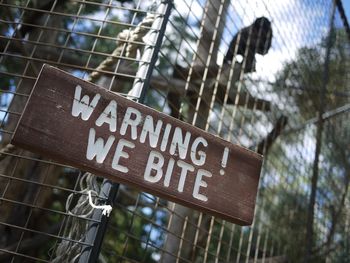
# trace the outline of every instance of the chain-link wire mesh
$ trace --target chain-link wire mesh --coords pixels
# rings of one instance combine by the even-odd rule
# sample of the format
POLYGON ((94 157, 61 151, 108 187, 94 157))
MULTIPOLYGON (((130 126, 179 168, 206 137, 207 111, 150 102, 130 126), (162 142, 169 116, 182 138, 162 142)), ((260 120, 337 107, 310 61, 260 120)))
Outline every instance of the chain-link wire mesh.
MULTIPOLYGON (((176 0, 172 9, 154 70, 150 69, 150 60, 144 61, 148 49, 155 50, 157 42, 149 42, 146 38, 136 39, 120 34, 124 30, 135 30, 148 16, 163 17, 165 12, 159 8, 163 1, 115 0, 0 0, 0 76, 1 94, 0 109, 0 262, 78 262, 84 249, 93 247, 93 240, 86 239, 92 226, 100 226, 104 217, 94 217, 95 210, 87 205, 87 189, 94 190, 94 203, 105 203, 109 195, 96 197, 101 190, 102 178, 89 177, 82 171, 56 163, 8 144, 23 110, 42 64, 46 63, 63 69, 78 77, 90 80, 103 87, 127 96, 132 87, 145 83, 149 86, 144 98, 147 105, 194 125, 234 143, 245 147, 264 155, 264 164, 260 182, 254 221, 251 227, 242 227, 159 198, 124 185, 116 187, 116 197, 112 199, 113 210, 105 232, 98 262, 350 262, 350 246, 349 184, 350 174, 350 115, 350 30, 341 1, 322 0, 292 1, 250 0, 240 1, 218 0, 176 0)), ((141 27, 146 34, 155 29, 155 21, 141 27)), ((141 93, 136 91, 136 99, 141 93)))

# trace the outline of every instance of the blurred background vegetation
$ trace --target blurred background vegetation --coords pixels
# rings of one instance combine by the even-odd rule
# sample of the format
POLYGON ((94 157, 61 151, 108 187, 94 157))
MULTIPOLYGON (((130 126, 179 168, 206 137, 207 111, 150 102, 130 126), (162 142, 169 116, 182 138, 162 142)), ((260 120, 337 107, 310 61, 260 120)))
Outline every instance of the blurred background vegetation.
MULTIPOLYGON (((251 227, 241 227, 174 204, 120 184, 101 250, 99 262, 350 262, 350 196, 348 191, 350 175, 350 34, 341 1, 254 1, 176 0, 171 14, 146 97, 146 105, 174 116, 176 105, 180 111, 179 118, 235 143, 265 155, 254 222, 251 227), (250 25, 258 16, 267 16, 272 22, 272 46, 266 55, 256 55, 256 71, 248 72, 244 70, 245 56, 237 55, 230 65, 225 65, 223 60, 233 36, 242 28, 250 25), (212 34, 210 25, 215 25, 216 38, 211 40, 212 34), (202 51, 206 43, 213 45, 213 50, 202 51), (197 121, 192 116, 197 109, 200 116, 197 121), (204 102, 197 103, 202 91, 204 102), (220 16, 219 22, 215 24, 215 14, 220 16)), ((57 248, 64 238, 70 238, 65 228, 72 210, 80 197, 79 186, 83 173, 75 169, 45 162, 43 157, 18 149, 8 152, 6 148, 42 65, 46 63, 59 67, 81 78, 86 78, 117 46, 119 33, 125 29, 134 28, 147 14, 152 4, 160 5, 160 1, 114 0, 82 1, 74 0, 1 0, 0 5, 0 143, 2 148, 0 162, 0 262, 51 262, 57 255, 57 248), (71 194, 72 198, 67 208, 67 199, 71 194)), ((123 57, 97 80, 96 84, 122 94, 127 93, 133 85, 143 50, 141 43, 136 58, 123 57)), ((84 227, 88 222, 83 218, 78 218, 74 223, 84 227)), ((79 253, 81 248, 66 253, 79 253)))

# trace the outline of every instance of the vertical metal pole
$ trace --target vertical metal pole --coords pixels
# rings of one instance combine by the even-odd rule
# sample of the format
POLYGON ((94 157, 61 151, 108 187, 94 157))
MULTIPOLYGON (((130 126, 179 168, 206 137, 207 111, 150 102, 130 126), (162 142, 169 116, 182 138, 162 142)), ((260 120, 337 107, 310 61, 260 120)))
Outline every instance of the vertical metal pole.
MULTIPOLYGON (((100 223, 92 222, 91 221, 86 237, 85 241, 93 246, 88 246, 83 249, 82 253, 79 258, 79 263, 93 263, 97 262, 101 248, 104 236, 108 225, 109 219, 108 217, 102 215, 102 210, 95 210, 92 217, 95 220, 100 221, 100 223)), ((164 35, 166 27, 173 5, 173 0, 165 0, 160 4, 165 5, 165 12, 163 17, 161 23, 156 39, 155 47, 154 48, 144 76, 141 76, 145 79, 142 86, 140 90, 139 98, 138 102, 142 104, 144 103, 146 93, 149 87, 149 83, 158 55, 160 48, 164 35)), ((103 180, 100 193, 99 194, 99 198, 106 199, 106 204, 113 205, 115 199, 119 188, 119 184, 113 183, 108 180, 103 180)))
MULTIPOLYGON (((92 220, 93 219, 101 222, 99 223, 95 222, 91 222, 86 235, 85 242, 91 244, 91 247, 85 247, 82 252, 81 256, 79 258, 79 263, 92 263, 97 262, 98 258, 101 248, 103 240, 104 235, 106 231, 109 220, 109 217, 102 215, 102 211, 98 209, 95 209, 92 216, 92 220)), ((113 205, 113 201, 114 201, 119 188, 119 184, 113 183, 108 180, 103 180, 103 181, 99 195, 99 198, 107 200, 105 204, 113 205)))
POLYGON ((314 241, 313 223, 314 219, 314 212, 316 200, 317 188, 319 173, 319 156, 321 151, 322 143, 323 124, 324 120, 323 119, 324 107, 326 102, 325 97, 329 80, 329 70, 330 52, 332 44, 332 37, 334 29, 335 7, 335 1, 332 1, 332 8, 326 50, 324 66, 322 89, 321 89, 319 98, 318 117, 317 129, 316 138, 316 143, 315 156, 313 166, 313 172, 311 180, 311 191, 309 200, 307 220, 306 227, 306 249, 305 253, 304 262, 309 262, 312 256, 312 252, 314 241))
POLYGON ((146 45, 141 60, 147 62, 140 62, 142 63, 139 67, 132 90, 131 90, 129 95, 139 98, 138 102, 143 104, 149 86, 150 80, 158 55, 162 42, 166 27, 170 14, 173 4, 173 0, 166 0, 161 2, 158 9, 160 13, 164 12, 164 16, 158 16, 155 20, 153 24, 154 29, 150 30, 149 42, 152 42, 151 45, 146 45))

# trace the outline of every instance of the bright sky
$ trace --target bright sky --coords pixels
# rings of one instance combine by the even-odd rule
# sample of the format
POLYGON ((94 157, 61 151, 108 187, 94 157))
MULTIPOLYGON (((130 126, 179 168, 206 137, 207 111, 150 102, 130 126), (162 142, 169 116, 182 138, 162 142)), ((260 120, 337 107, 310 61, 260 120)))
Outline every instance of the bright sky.
POLYGON ((345 10, 346 15, 349 22, 350 14, 350 1, 348 0, 342 0, 343 6, 345 10))
MULTIPOLYGON (((332 1, 323 1, 311 0, 307 1, 301 0, 244 0, 240 1, 232 1, 227 11, 226 28, 223 35, 224 40, 220 47, 218 59, 218 63, 221 63, 232 37, 236 34, 238 30, 253 23, 257 17, 265 16, 272 21, 273 33, 272 47, 266 56, 257 56, 257 71, 258 77, 273 81, 276 72, 282 68, 284 63, 294 59, 298 49, 307 46, 313 46, 320 43, 321 39, 327 35, 329 23, 332 1)), ((177 9, 187 11, 189 4, 191 11, 189 14, 189 23, 194 24, 201 18, 205 1, 206 0, 189 2, 184 0, 176 0, 177 9)), ((350 1, 347 0, 344 6, 346 10, 350 12, 350 1)), ((195 30, 193 26, 192 30, 195 30)))
POLYGON ((307 3, 310 1, 291 0, 267 0, 263 1, 259 0, 247 0, 245 1, 240 1, 235 4, 233 12, 237 14, 236 16, 242 19, 242 26, 250 25, 257 17, 265 16, 272 21, 273 31, 273 38, 272 47, 266 56, 257 56, 257 71, 261 77, 268 78, 268 80, 273 81, 273 77, 277 71, 281 69, 286 61, 294 59, 296 52, 300 47, 307 46, 312 46, 318 43, 326 35, 328 27, 331 0, 328 7, 326 3, 317 3, 320 1, 311 1, 312 3, 307 3))

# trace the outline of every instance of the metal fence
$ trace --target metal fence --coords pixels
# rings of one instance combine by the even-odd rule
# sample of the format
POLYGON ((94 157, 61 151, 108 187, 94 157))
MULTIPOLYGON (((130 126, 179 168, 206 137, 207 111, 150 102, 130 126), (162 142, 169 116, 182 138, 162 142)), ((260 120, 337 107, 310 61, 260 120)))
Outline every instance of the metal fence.
POLYGON ((350 262, 350 202, 348 190, 350 175, 350 30, 341 1, 322 0, 295 1, 249 0, 244 1, 210 0, 143 1, 137 0, 0 0, 0 146, 0 262, 308 262, 350 262), (263 154, 264 160, 254 221, 252 227, 242 227, 139 191, 128 186, 114 184, 74 168, 65 166, 8 144, 43 63, 55 66, 185 121, 232 142, 263 154), (88 204, 87 190, 93 191, 95 203, 109 203, 114 206, 109 220, 88 204))

